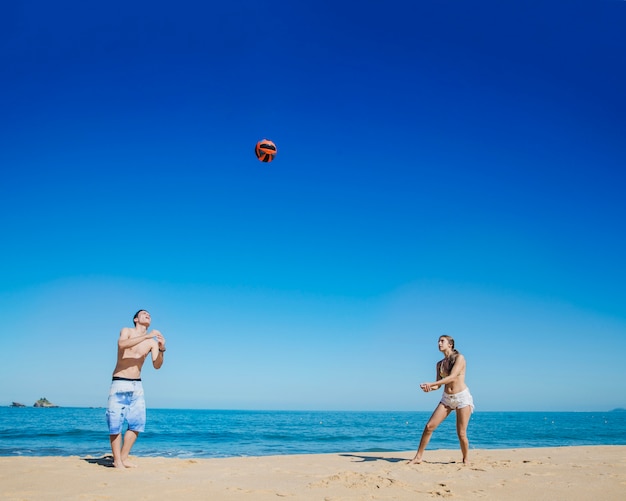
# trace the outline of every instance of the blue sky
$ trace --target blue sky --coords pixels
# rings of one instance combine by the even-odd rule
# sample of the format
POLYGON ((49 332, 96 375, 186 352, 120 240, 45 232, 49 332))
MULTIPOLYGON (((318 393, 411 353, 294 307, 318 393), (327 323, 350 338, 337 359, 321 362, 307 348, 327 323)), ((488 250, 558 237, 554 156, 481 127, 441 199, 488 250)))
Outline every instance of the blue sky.
POLYGON ((626 156, 626 3, 621 1, 474 2, 428 1, 336 2, 159 2, 105 3, 23 1, 4 7, 0 22, 0 163, 3 175, 0 185, 0 332, 5 356, 0 371, 0 404, 18 401, 31 404, 42 395, 63 406, 105 406, 119 332, 139 307, 148 309, 169 343, 165 366, 158 372, 147 366, 143 374, 149 407, 260 409, 432 410, 439 395, 421 393, 418 384, 433 379, 439 334, 451 334, 468 360, 467 380, 479 410, 603 410, 626 406, 614 383, 626 379, 626 367, 619 361, 626 344, 626 199, 624 195, 626 156), (265 165, 254 158, 253 147, 263 137, 274 141, 279 149, 275 161, 265 165))

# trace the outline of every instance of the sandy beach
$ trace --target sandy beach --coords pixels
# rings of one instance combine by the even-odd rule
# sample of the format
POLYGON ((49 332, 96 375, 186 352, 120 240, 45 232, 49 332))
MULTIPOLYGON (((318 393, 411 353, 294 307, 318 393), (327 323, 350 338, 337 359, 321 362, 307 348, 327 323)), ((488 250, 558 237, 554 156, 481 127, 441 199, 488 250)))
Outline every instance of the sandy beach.
POLYGON ((208 459, 174 459, 134 457, 137 468, 122 470, 111 468, 109 457, 0 457, 0 498, 10 500, 101 500, 105 499, 270 500, 288 498, 296 500, 406 500, 444 498, 458 499, 547 500, 623 500, 626 492, 626 446, 591 446, 584 447, 540 448, 472 451, 471 465, 461 465, 459 450, 428 451, 421 465, 407 465, 414 452, 394 453, 349 453, 208 459))

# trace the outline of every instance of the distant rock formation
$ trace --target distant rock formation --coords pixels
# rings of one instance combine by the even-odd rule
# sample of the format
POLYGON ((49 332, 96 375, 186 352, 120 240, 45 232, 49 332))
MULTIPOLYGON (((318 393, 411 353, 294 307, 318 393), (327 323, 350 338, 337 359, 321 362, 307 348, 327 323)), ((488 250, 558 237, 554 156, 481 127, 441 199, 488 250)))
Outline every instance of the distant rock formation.
POLYGON ((12 402, 11 406, 9 407, 26 407, 26 405, 18 402, 12 402))
POLYGON ((40 398, 36 403, 35 401, 34 407, 57 408, 58 406, 48 401, 47 398, 43 397, 44 398, 40 398))

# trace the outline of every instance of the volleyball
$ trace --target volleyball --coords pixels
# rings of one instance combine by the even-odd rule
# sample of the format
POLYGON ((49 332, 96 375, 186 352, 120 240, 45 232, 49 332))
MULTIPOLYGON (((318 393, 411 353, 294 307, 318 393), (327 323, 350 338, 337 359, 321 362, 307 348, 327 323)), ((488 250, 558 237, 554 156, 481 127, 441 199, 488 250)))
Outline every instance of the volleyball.
POLYGON ((276 145, 271 141, 267 139, 264 139, 256 143, 255 153, 258 159, 262 162, 271 162, 274 158, 277 152, 276 145))

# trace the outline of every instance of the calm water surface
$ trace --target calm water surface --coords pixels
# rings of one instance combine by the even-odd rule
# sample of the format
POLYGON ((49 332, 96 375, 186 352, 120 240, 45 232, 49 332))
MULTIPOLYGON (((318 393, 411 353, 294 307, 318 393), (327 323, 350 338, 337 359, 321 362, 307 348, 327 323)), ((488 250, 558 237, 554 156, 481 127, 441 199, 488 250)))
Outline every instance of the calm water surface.
MULTIPOLYGON (((341 412, 185 410, 149 409, 146 432, 141 434, 133 450, 134 455, 194 458, 348 452, 406 451, 416 449, 422 430, 431 412, 341 412)), ((569 413, 557 412, 475 412, 471 419, 468 432, 472 448, 510 448, 585 445, 626 445, 626 412, 569 413)), ((41 456, 58 455, 99 456, 110 453, 104 409, 84 408, 6 408, 0 408, 0 456, 41 456)), ((436 430, 428 449, 457 449, 454 414, 436 430)))

